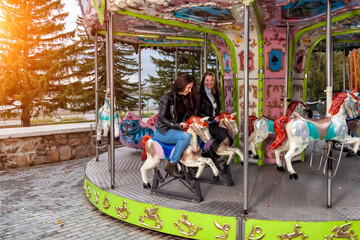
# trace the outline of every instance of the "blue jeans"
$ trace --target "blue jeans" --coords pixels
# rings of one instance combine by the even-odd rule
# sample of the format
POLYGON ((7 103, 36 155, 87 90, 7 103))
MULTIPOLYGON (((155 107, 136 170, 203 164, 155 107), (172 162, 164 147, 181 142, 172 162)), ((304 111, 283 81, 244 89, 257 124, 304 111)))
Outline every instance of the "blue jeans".
POLYGON ((168 144, 175 144, 175 148, 174 149, 173 154, 170 159, 171 162, 176 163, 180 161, 181 156, 183 152, 188 146, 190 142, 191 135, 188 133, 181 130, 177 130, 173 129, 168 130, 165 135, 161 134, 155 127, 154 133, 154 137, 161 142, 168 144))

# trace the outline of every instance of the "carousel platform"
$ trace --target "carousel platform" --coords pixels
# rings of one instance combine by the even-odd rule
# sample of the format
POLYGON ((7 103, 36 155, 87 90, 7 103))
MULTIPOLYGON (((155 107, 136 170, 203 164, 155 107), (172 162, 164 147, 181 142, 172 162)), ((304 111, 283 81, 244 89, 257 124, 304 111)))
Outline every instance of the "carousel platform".
MULTIPOLYGON (((296 181, 290 180, 288 172, 277 172, 275 165, 263 166, 249 165, 248 215, 243 212, 243 167, 239 164, 231 163, 231 171, 234 185, 230 186, 200 182, 201 192, 204 200, 200 202, 185 201, 157 195, 151 193, 150 189, 144 189, 141 178, 140 169, 142 165, 140 153, 133 149, 122 147, 115 150, 115 187, 111 188, 107 153, 100 155, 99 162, 94 159, 85 166, 85 192, 89 199, 100 211, 133 224, 159 231, 188 238, 205 239, 306 239, 340 239, 344 236, 349 236, 345 239, 357 239, 360 234, 360 157, 357 155, 351 158, 342 158, 337 174, 332 182, 332 208, 327 208, 327 179, 321 171, 314 171, 310 169, 308 160, 310 153, 305 153, 305 162, 294 162, 293 166, 300 178, 296 181)), ((166 188, 181 193, 185 193, 189 191, 178 179, 167 184, 166 188)), ((209 168, 205 168, 204 177, 211 179, 212 173, 209 168)), ((165 175, 164 168, 166 163, 164 160, 159 166, 160 171, 165 175)), ((147 178, 152 179, 153 173, 149 170, 147 178)), ((220 183, 225 180, 220 176, 220 183)))

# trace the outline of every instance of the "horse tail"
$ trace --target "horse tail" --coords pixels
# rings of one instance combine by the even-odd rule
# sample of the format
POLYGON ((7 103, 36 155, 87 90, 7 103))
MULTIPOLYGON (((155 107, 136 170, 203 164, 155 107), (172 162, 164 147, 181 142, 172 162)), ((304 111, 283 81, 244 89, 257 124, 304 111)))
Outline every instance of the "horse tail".
POLYGON ((150 135, 146 135, 144 136, 143 136, 142 140, 142 144, 143 152, 141 156, 141 160, 144 161, 147 159, 147 155, 145 146, 147 141, 153 137, 150 135))
POLYGON ((259 119, 255 116, 249 116, 249 124, 250 122, 249 127, 249 137, 254 130, 254 127, 252 123, 252 121, 259 119))
POLYGON ((269 149, 273 150, 279 148, 284 142, 287 136, 286 133, 284 125, 285 124, 291 121, 292 119, 287 116, 281 116, 276 119, 274 123, 274 130, 276 134, 277 135, 275 140, 269 148, 269 149))

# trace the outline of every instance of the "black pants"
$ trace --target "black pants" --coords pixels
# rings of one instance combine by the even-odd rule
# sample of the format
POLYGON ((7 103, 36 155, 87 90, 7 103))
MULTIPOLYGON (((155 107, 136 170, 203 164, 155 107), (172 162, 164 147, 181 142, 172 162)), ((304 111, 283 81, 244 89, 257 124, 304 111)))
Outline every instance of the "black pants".
POLYGON ((233 141, 232 138, 229 136, 228 135, 228 130, 224 128, 220 127, 215 124, 209 124, 209 132, 213 139, 213 141, 210 147, 211 147, 212 151, 216 152, 217 151, 219 146, 225 139, 227 137, 229 137, 230 143, 231 146, 233 141))

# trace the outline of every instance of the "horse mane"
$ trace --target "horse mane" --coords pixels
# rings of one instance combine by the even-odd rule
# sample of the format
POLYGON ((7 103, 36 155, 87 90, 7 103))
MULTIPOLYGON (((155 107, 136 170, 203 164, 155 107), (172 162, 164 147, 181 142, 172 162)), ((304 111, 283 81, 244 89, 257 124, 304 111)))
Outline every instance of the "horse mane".
POLYGON ((286 112, 286 116, 290 117, 291 116, 298 105, 298 104, 302 104, 305 108, 306 106, 303 102, 297 101, 292 101, 289 105, 286 112))
POLYGON ((200 121, 202 118, 203 117, 191 116, 186 122, 186 123, 188 127, 183 130, 186 132, 187 132, 189 128, 189 127, 192 123, 196 122, 200 125, 206 127, 208 127, 208 121, 204 122, 200 121))
POLYGON ((145 147, 147 141, 153 137, 150 135, 146 135, 142 138, 141 142, 142 140, 142 145, 143 151, 141 156, 141 160, 144 161, 147 159, 147 155, 145 147))
POLYGON ((219 119, 221 120, 225 118, 225 117, 232 120, 236 120, 236 117, 232 116, 231 113, 222 113, 219 115, 219 119))
POLYGON ((283 116, 276 118, 276 119, 274 123, 274 131, 276 134, 277 135, 275 140, 272 144, 268 149, 272 149, 271 150, 279 148, 282 145, 286 138, 287 137, 285 129, 283 124, 286 123, 290 122, 292 119, 287 116, 283 116))
POLYGON ((249 135, 251 135, 251 134, 255 129, 252 123, 252 121, 259 119, 255 116, 249 116, 249 135))
POLYGON ((347 97, 347 92, 340 92, 342 93, 337 93, 333 96, 332 100, 332 104, 329 110, 329 112, 332 116, 337 114, 339 112, 340 108, 344 101, 347 97))

